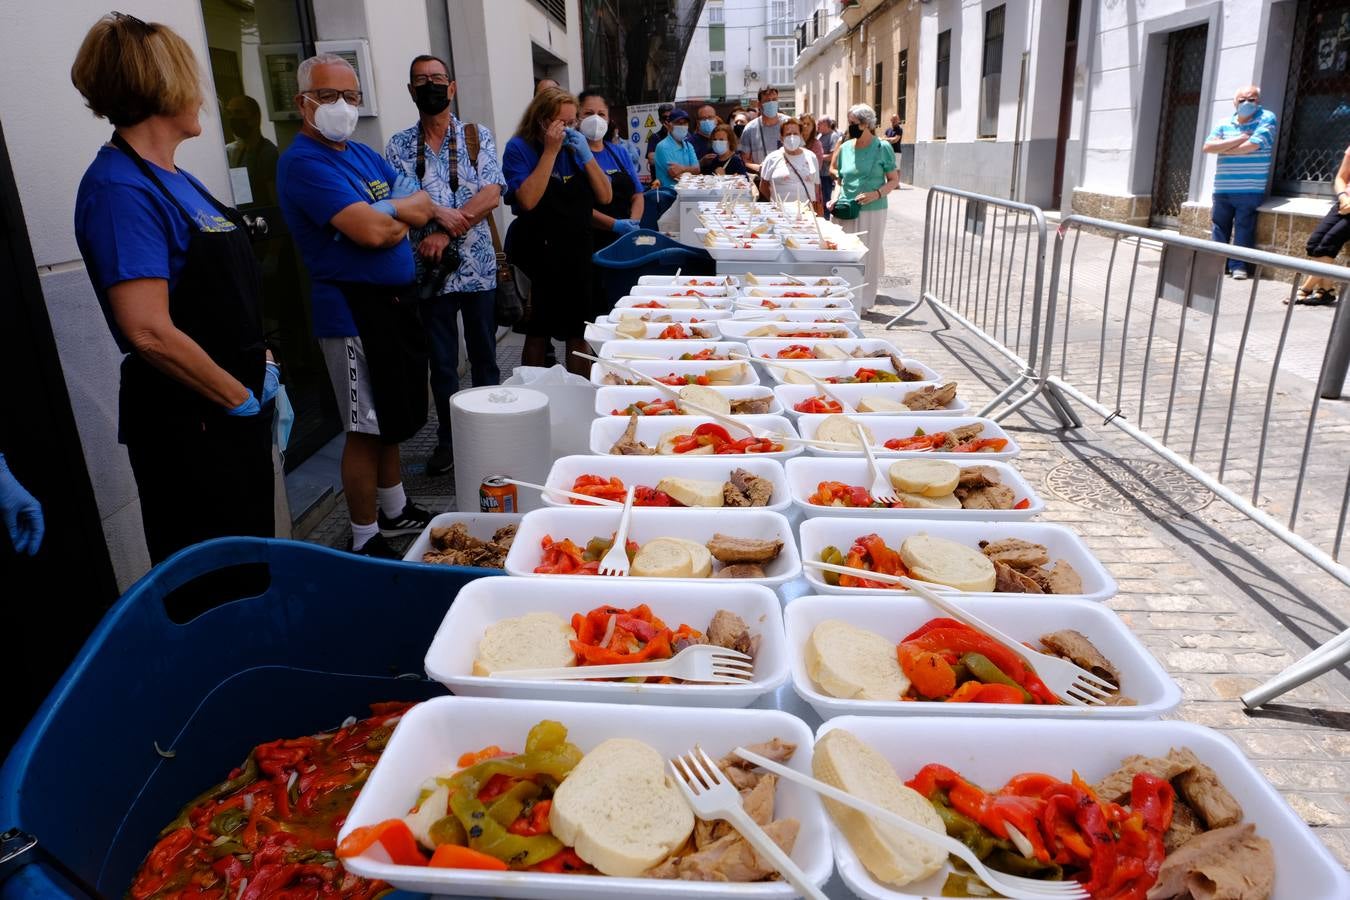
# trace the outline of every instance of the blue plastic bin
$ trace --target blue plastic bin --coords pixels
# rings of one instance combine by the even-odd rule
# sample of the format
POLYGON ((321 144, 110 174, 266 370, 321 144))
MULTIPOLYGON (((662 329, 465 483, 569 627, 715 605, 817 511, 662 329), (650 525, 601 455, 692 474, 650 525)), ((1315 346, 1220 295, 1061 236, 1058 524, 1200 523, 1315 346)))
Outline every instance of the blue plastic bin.
POLYGON ((677 200, 677 194, 675 190, 668 188, 651 188, 644 193, 644 211, 640 224, 643 229, 656 230, 659 219, 677 200))
POLYGON ((704 248, 687 246, 656 231, 639 230, 627 233, 593 255, 593 262, 598 267, 607 298, 609 307, 628 294, 641 276, 672 274, 679 268, 685 275, 712 275, 716 273, 716 263, 704 248))
MULTIPOLYGON (((110 610, 32 720, 0 770, 0 830, 16 827, 34 835, 50 852, 108 897, 122 896, 158 833, 192 797, 224 778, 258 743, 331 729, 349 715, 365 716, 370 702, 423 699, 444 694, 444 687, 424 679, 425 650, 459 589, 474 578, 501 573, 481 569, 422 566, 367 559, 299 542, 233 538, 206 542, 178 553, 142 578, 110 610), (264 593, 222 604, 181 625, 170 620, 164 601, 167 594, 201 576, 241 564, 265 564, 271 580, 264 593), (175 754, 162 759, 154 744, 175 754)), ((0 884, 0 898, 61 897, 77 894, 45 865, 27 865, 0 884)))

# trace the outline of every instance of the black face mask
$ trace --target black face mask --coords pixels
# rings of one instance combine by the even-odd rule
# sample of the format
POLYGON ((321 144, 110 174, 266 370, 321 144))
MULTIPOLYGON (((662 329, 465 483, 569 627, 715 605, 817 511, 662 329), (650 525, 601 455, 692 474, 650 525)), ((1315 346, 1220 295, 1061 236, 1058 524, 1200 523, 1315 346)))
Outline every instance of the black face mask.
POLYGON ((848 134, 850 138, 855 140, 861 136, 863 129, 858 123, 850 123, 848 127, 848 134))
POLYGON ((745 128, 745 124, 738 123, 733 126, 734 132, 738 138, 742 135, 745 128))
POLYGON ((437 115, 449 107, 448 85, 438 84, 428 82, 414 87, 414 99, 419 112, 426 115, 437 115))

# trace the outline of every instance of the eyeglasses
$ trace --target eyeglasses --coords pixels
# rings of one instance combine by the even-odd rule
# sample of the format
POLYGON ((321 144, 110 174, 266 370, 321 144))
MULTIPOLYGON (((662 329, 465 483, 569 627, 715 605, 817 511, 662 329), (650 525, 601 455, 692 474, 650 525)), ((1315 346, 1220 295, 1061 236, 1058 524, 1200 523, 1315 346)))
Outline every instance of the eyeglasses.
POLYGON ((363 94, 360 90, 349 90, 341 91, 334 89, 315 89, 301 92, 305 94, 314 95, 320 105, 326 105, 334 103, 341 97, 349 106, 361 106, 363 94))
POLYGON ((420 74, 412 77, 411 82, 414 86, 420 86, 429 83, 440 85, 448 85, 450 81, 449 75, 436 73, 438 74, 424 75, 420 74))

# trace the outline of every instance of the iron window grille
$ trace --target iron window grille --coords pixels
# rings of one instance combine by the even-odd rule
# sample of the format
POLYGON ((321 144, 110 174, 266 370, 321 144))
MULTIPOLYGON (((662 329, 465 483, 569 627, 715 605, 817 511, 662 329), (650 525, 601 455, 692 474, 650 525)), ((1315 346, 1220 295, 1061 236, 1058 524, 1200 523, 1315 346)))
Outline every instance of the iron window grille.
POLYGON ((1000 5, 987 11, 985 16, 980 98, 979 136, 983 138, 996 137, 997 133, 1002 69, 1004 27, 1006 6, 1000 5))
MULTIPOLYGON (((1327 196, 1350 138, 1350 0, 1300 0, 1296 13, 1289 72, 1278 136, 1274 186, 1280 194, 1327 196)), ((1267 108, 1274 108, 1277 98, 1265 98, 1267 108)))

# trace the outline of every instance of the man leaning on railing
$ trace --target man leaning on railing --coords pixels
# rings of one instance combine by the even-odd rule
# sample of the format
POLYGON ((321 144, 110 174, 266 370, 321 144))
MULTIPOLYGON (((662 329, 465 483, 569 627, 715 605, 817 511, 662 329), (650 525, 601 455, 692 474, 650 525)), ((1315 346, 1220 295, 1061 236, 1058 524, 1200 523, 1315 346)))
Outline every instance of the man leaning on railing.
MULTIPOLYGON (((1217 154, 1218 158, 1212 206, 1212 241, 1226 244, 1230 242, 1243 247, 1254 248, 1258 208, 1265 198, 1277 128, 1277 119, 1274 113, 1261 107, 1259 86, 1249 85, 1237 91, 1234 101, 1235 114, 1215 125, 1203 147, 1204 152, 1217 154)), ((1244 280, 1251 275, 1251 266, 1239 260, 1229 258, 1225 271, 1236 280, 1244 280)))

